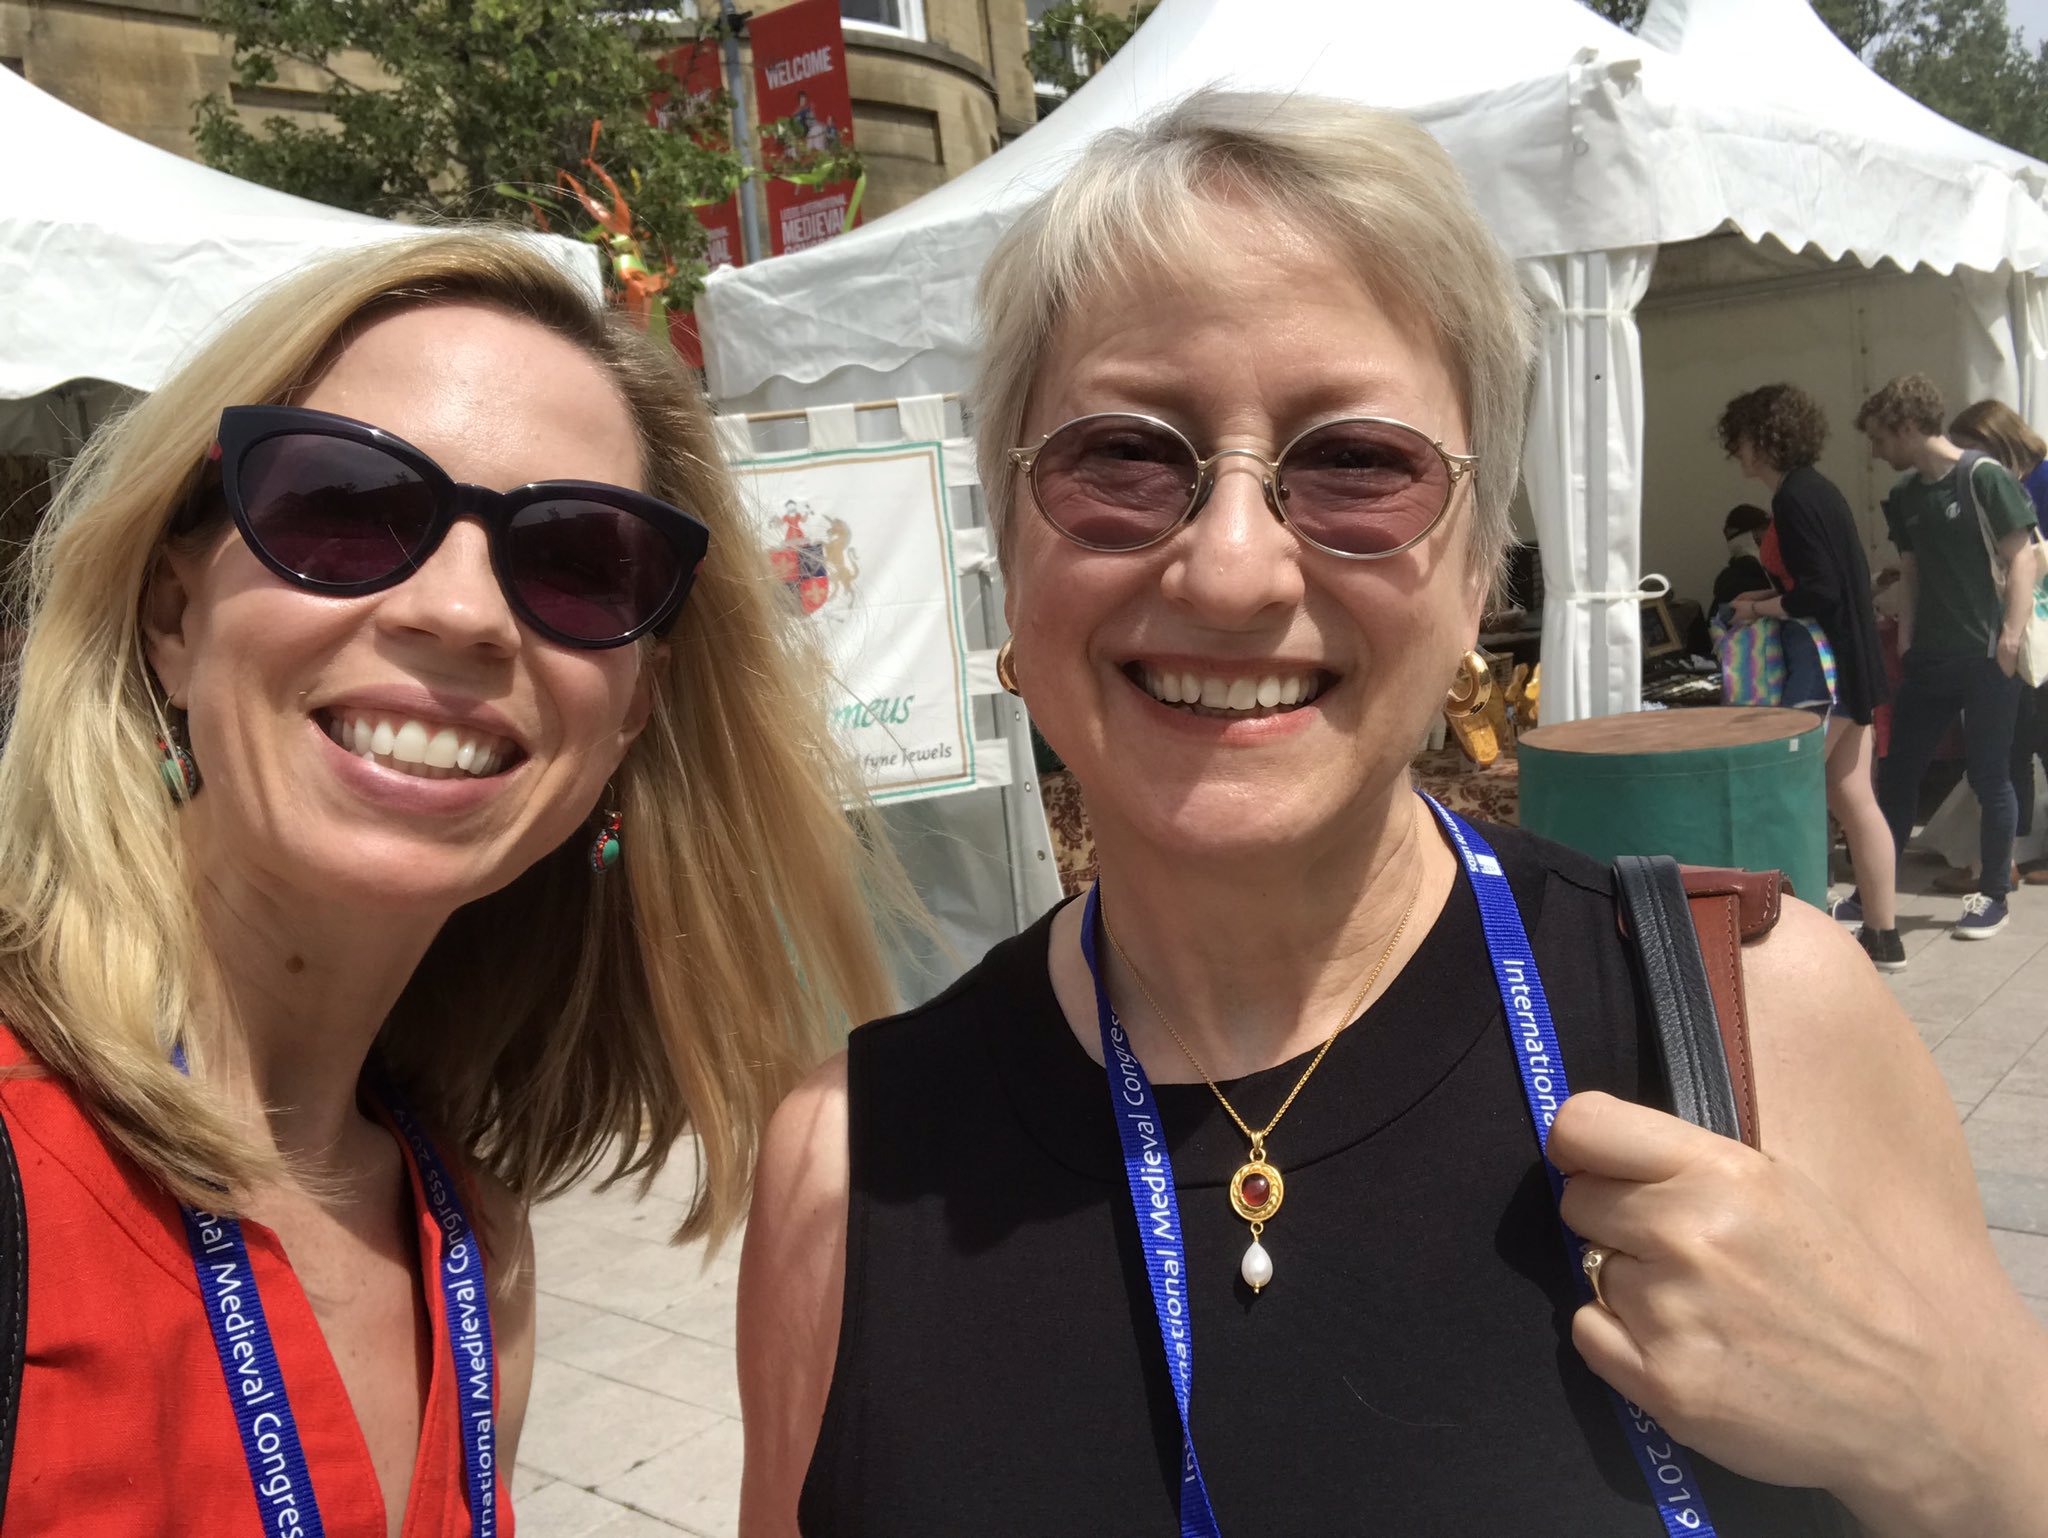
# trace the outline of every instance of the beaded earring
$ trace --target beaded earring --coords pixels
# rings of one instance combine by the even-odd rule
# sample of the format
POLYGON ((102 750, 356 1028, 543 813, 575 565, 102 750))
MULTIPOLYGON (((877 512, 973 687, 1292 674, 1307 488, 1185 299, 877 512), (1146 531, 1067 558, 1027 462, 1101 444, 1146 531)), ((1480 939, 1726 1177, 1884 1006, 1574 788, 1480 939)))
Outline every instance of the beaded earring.
POLYGON ((173 723, 166 733, 157 739, 159 774, 173 800, 180 803, 191 800, 201 787, 201 776, 189 749, 181 740, 180 728, 173 723))
POLYGON ((589 852, 589 862, 594 872, 601 875, 615 868, 622 856, 622 816, 614 810, 603 816, 589 852))

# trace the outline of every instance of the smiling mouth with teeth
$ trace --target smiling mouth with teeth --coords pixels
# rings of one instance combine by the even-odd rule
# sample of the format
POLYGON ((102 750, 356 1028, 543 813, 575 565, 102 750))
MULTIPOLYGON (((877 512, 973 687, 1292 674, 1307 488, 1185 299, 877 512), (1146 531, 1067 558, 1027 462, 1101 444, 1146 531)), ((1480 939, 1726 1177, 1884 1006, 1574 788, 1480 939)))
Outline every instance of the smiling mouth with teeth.
POLYGON ((1286 712, 1308 704, 1327 689, 1331 676, 1319 670, 1300 673, 1273 673, 1258 677, 1242 676, 1227 679, 1181 670, 1155 667, 1134 662, 1123 669, 1132 682, 1161 703, 1199 715, 1229 717, 1286 712))
POLYGON ((391 770, 429 779, 480 778, 504 772, 520 755, 516 743, 473 729, 378 713, 350 711, 321 712, 315 720, 338 746, 391 770))

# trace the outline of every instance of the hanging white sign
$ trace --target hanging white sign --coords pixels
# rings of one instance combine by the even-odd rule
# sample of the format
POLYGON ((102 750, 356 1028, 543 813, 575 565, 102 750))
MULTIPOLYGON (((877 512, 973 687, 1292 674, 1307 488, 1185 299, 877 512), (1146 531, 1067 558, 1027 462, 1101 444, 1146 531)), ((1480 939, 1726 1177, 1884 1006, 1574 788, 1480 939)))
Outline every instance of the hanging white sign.
POLYGON ((734 465, 748 512, 769 547, 771 566, 794 604, 819 628, 831 671, 829 702, 833 726, 858 762, 875 800, 911 799, 973 788, 975 767, 950 513, 940 444, 927 442, 760 457, 734 465))

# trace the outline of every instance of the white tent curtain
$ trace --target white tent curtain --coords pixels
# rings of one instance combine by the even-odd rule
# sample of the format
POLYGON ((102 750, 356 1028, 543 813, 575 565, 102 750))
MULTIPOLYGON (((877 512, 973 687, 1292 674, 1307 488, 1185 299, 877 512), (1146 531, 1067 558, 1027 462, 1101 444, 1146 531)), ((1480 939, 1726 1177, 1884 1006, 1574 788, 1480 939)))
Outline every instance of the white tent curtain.
MULTIPOLYGON (((1952 276, 1958 287, 1965 323, 1958 326, 1964 392, 1969 401, 1992 397, 2017 405, 2020 388, 2019 356, 2027 350, 2024 315, 2014 311, 2010 273, 1958 268, 1952 276)), ((1967 402, 1960 400, 1948 403, 1952 412, 1967 402)))
POLYGON ((1523 469, 1544 571, 1544 720, 1565 721, 1637 709, 1640 693, 1640 612, 1637 592, 1642 479, 1643 407, 1639 333, 1634 312, 1648 289, 1656 254, 1653 246, 1536 259, 1519 264, 1522 281, 1538 306, 1539 348, 1523 469))
POLYGON ((2014 273, 2010 285, 2010 305, 2016 344, 2016 393, 2011 402, 2025 420, 2035 424, 2048 417, 2048 277, 2032 273, 2014 273))

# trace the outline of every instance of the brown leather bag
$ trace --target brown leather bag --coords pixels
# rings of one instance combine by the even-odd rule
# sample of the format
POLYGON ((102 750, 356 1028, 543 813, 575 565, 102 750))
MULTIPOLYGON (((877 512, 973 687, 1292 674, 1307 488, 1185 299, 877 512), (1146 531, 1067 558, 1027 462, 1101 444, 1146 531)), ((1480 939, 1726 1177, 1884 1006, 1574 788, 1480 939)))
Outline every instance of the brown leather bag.
POLYGON ((1752 1147, 1760 1146, 1750 1038, 1740 952, 1743 945, 1756 942, 1776 927, 1786 883, 1782 873, 1681 867, 1687 898, 1706 968, 1742 1127, 1742 1141, 1752 1147))
POLYGON ((1633 946, 1676 1112, 1755 1147, 1761 1139, 1740 948, 1768 934, 1778 920, 1787 884, 1780 873, 1677 866, 1662 858, 1624 857, 1616 862, 1621 929, 1633 946), (1698 954, 1681 933, 1686 926, 1675 916, 1681 893, 1698 954), (1717 1057, 1725 1060, 1726 1089, 1720 1087, 1722 1075, 1717 1057), (1632 914, 1643 933, 1632 933, 1632 914))

